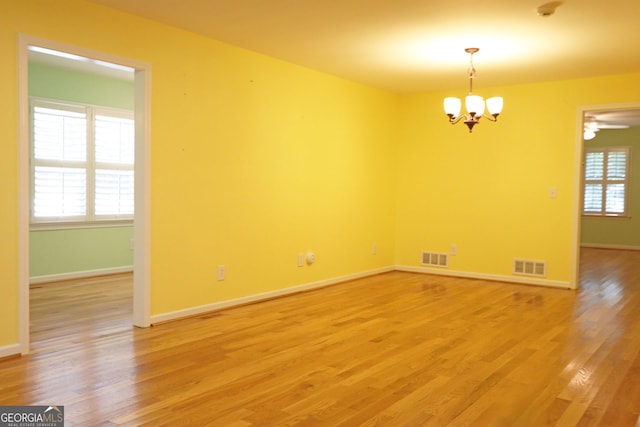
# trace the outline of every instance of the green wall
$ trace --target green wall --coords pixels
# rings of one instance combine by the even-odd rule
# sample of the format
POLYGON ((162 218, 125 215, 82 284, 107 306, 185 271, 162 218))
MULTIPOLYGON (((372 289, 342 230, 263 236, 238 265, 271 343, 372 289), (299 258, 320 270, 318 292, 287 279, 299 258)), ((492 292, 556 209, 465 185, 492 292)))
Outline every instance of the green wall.
POLYGON ((132 265, 132 253, 130 249, 130 240, 133 236, 132 227, 106 227, 100 228, 48 230, 31 231, 30 236, 30 272, 32 277, 44 276, 77 272, 101 270, 107 268, 126 267, 132 265))
POLYGON ((630 183, 630 218, 595 218, 586 216, 582 218, 581 241, 582 245, 590 245, 618 247, 629 247, 640 248, 640 198, 640 128, 632 128, 624 130, 600 130, 595 138, 585 142, 585 147, 626 146, 631 146, 630 183))
POLYGON ((134 110, 134 86, 133 81, 120 80, 53 67, 38 63, 29 62, 29 95, 39 97, 91 104, 123 109, 134 110))
MULTIPOLYGON (((30 277, 35 278, 43 278, 54 275, 64 275, 83 272, 97 272, 129 267, 133 264, 133 253, 130 249, 130 241, 133 237, 133 227, 129 226, 62 229, 55 230, 47 229, 38 229, 30 231, 30 277)), ((38 63, 29 63, 29 95, 33 96, 133 110, 134 86, 132 81, 119 80, 51 67, 38 63)))

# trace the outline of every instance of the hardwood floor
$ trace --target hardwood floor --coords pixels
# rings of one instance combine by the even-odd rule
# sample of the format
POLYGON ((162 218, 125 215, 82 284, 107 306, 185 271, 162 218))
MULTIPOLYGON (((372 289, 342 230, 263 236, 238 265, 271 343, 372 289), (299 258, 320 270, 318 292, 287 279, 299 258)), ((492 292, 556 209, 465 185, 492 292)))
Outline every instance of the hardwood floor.
POLYGON ((301 294, 142 329, 131 327, 131 288, 129 276, 36 286, 32 290, 32 355, 0 361, 0 405, 28 404, 65 405, 66 426, 129 425, 298 426, 635 426, 640 412, 640 252, 584 249, 581 266, 581 290, 575 291, 397 272, 380 275, 301 294))

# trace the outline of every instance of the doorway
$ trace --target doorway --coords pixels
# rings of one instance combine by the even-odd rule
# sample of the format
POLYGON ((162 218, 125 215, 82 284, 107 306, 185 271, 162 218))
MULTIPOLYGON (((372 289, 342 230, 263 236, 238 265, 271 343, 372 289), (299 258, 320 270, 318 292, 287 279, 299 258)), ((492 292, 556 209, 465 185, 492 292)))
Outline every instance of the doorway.
MULTIPOLYGON (((640 249, 640 242, 631 239, 636 234, 629 231, 640 224, 640 218, 635 219, 631 213, 640 209, 640 183, 634 185, 640 178, 640 102, 585 106, 579 108, 578 114, 576 174, 575 222, 574 273, 574 283, 578 286, 579 277, 580 251, 583 246, 598 249, 640 249), (629 168, 625 179, 619 173, 616 181, 610 182, 611 187, 623 188, 623 193, 614 198, 607 199, 607 184, 605 176, 602 182, 598 182, 598 172, 588 180, 585 174, 585 156, 587 152, 593 153, 593 159, 603 159, 605 167, 608 157, 617 158, 624 157, 629 168), (583 209, 593 211, 592 215, 583 216, 583 209), (625 153, 615 153, 625 147, 632 147, 625 153), (590 184, 587 196, 585 201, 585 184, 590 184), (598 194, 602 188, 602 195, 598 194)), ((594 165, 597 170, 603 165, 594 165)))
POLYGON ((135 180, 134 199, 133 244, 133 325, 147 328, 150 324, 150 307, 149 262, 148 258, 150 217, 149 210, 149 95, 150 65, 139 61, 119 57, 20 34, 19 41, 19 206, 19 257, 20 315, 20 338, 21 354, 29 353, 30 327, 29 306, 30 269, 29 250, 30 212, 30 191, 29 106, 28 73, 29 69, 29 49, 35 47, 63 53, 72 58, 77 58, 95 65, 127 68, 133 72, 134 79, 135 164, 134 168, 135 180))

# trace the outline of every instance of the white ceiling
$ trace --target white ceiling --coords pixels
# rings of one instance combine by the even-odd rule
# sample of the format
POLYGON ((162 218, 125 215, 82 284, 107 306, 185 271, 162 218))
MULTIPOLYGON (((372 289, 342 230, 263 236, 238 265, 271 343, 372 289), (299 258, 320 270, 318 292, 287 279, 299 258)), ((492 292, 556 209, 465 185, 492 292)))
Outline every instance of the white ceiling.
POLYGON ((480 52, 473 57, 478 74, 475 86, 482 87, 568 79, 640 71, 640 0, 566 0, 559 5, 554 15, 545 18, 538 16, 537 9, 545 0, 457 0, 451 1, 407 0, 92 0, 91 1, 301 65, 373 86, 397 92, 413 92, 465 88, 468 60, 464 47, 480 47, 480 52))
MULTIPOLYGON (((468 87, 468 56, 463 49, 467 47, 479 47, 480 51, 473 56, 477 73, 474 88, 560 80, 640 71, 640 0, 570 0, 545 3, 545 0, 457 0, 448 2, 424 0, 155 0, 89 0, 97 3, 304 66, 372 86, 400 93, 451 90, 456 97, 468 87), (555 6, 555 13, 548 17, 540 17, 536 11, 545 4, 555 6)), ((30 52, 30 60, 40 62, 54 60, 56 66, 91 67, 93 72, 112 74, 118 70, 105 68, 90 61, 73 61, 30 52)), ((640 110, 622 112, 588 113, 602 123, 640 125, 640 110)), ((119 78, 132 78, 132 71, 120 70, 119 78)))
POLYGON ((640 127, 640 109, 634 109, 630 110, 597 111, 590 111, 585 114, 585 122, 592 122, 597 124, 601 129, 614 129, 626 127, 640 127))

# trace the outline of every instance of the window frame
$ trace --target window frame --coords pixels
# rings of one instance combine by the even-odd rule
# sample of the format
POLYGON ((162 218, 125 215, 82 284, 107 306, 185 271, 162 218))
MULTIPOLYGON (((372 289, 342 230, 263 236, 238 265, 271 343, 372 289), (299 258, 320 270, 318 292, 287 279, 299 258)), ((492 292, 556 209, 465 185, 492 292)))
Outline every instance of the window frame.
MULTIPOLYGON (((135 157, 132 164, 124 163, 111 164, 115 168, 107 168, 99 166, 109 163, 96 161, 95 138, 96 116, 106 116, 130 120, 134 121, 134 111, 98 105, 37 97, 29 97, 29 128, 30 184, 30 227, 43 230, 52 229, 114 227, 133 225, 135 211, 130 214, 102 215, 97 215, 95 206, 96 188, 95 175, 97 169, 124 170, 134 173, 132 188, 135 192, 135 157), (86 157, 84 161, 63 161, 36 159, 35 149, 34 114, 36 107, 84 113, 86 122, 86 157), (35 198, 35 174, 36 166, 46 166, 57 163, 61 166, 72 165, 85 169, 85 215, 61 216, 36 217, 34 208, 35 198)), ((133 150, 135 152, 135 134, 133 150)))
POLYGON ((584 147, 582 170, 583 179, 582 184, 581 213, 584 218, 630 218, 630 214, 629 210, 630 204, 629 199, 630 195, 631 167, 632 154, 631 150, 631 146, 613 146, 609 147, 584 147), (607 184, 624 184, 624 203, 623 212, 607 212, 606 208, 607 204, 607 184), (607 173, 609 166, 608 155, 613 152, 624 152, 626 157, 625 162, 625 172, 624 179, 620 180, 615 180, 608 178, 607 173), (602 210, 598 212, 585 212, 585 201, 586 189, 589 184, 602 185, 602 195, 601 204, 602 210), (586 173, 587 163, 587 157, 590 153, 603 153, 603 166, 602 179, 587 179, 586 173))

